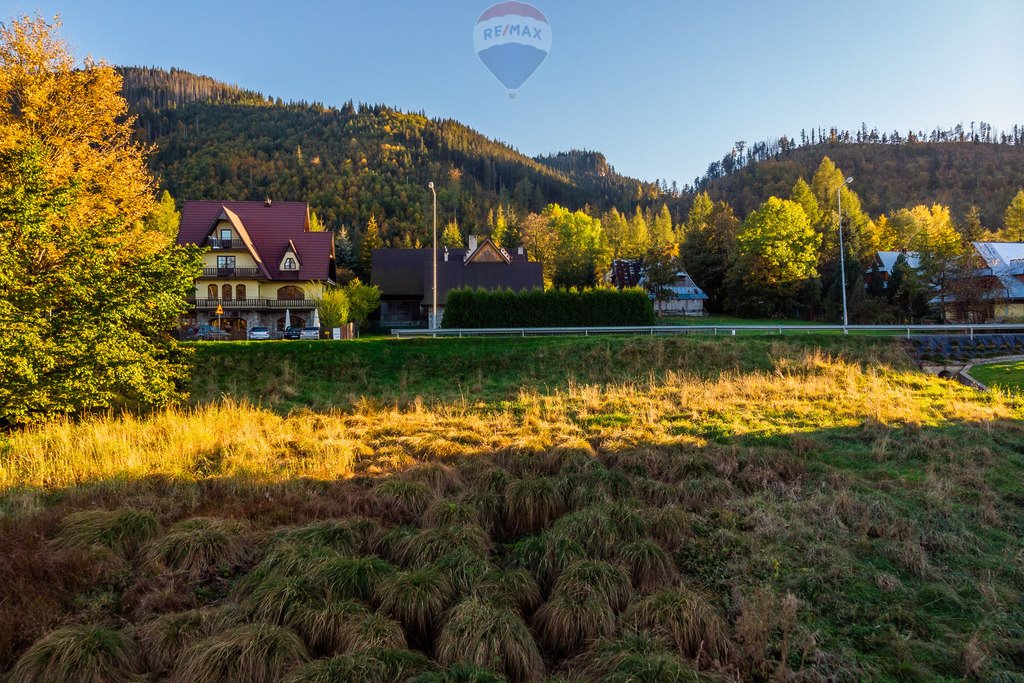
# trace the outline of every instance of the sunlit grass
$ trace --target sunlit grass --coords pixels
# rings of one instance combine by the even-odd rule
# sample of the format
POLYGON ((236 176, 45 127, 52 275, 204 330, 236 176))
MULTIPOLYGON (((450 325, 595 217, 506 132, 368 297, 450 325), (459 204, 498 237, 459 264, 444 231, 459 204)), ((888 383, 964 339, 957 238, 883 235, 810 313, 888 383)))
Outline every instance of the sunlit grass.
MULTIPOLYGON (((984 392, 916 372, 896 346, 811 344, 786 340, 654 341, 541 342, 521 349, 524 365, 502 365, 503 350, 486 346, 487 361, 461 358, 469 376, 495 362, 502 377, 474 395, 438 388, 410 369, 404 389, 390 391, 387 372, 369 382, 381 391, 361 392, 328 409, 295 408, 281 394, 328 396, 316 379, 294 372, 269 394, 232 393, 212 402, 140 416, 101 416, 28 428, 7 434, 0 461, 0 621, 0 671, 34 672, 57 658, 68 677, 104 668, 126 678, 348 680, 390 672, 430 680, 535 680, 858 679, 1010 678, 1022 672, 1015 647, 1023 639, 1024 397, 984 392), (544 386, 531 381, 530 358, 564 368, 544 386)), ((448 346, 426 346, 437 364, 455 363, 448 346)))

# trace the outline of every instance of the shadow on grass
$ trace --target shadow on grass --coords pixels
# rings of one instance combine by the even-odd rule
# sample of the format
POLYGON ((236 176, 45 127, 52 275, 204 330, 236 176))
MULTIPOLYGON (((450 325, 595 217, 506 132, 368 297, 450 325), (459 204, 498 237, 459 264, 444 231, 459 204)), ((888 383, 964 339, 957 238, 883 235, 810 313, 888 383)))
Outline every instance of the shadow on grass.
MULTIPOLYGON (((183 609, 231 603, 233 587, 273 548, 281 531, 326 520, 367 519, 365 536, 345 553, 378 556, 402 568, 439 568, 437 557, 427 556, 414 527, 430 528, 444 511, 466 508, 466 524, 484 530, 485 551, 453 541, 451 549, 477 553, 488 567, 527 568, 548 600, 564 563, 583 558, 607 561, 640 571, 623 558, 622 549, 650 539, 672 559, 664 587, 675 584, 706 598, 710 609, 727 625, 728 655, 686 654, 695 666, 735 678, 761 678, 785 671, 807 680, 822 677, 933 679, 966 676, 991 679, 1024 673, 1022 592, 1024 578, 1024 425, 1014 420, 950 421, 940 426, 886 425, 867 417, 854 426, 735 435, 708 433, 705 438, 662 440, 616 438, 612 422, 586 436, 545 448, 512 442, 429 456, 420 442, 408 442, 408 456, 345 479, 290 478, 281 482, 221 471, 216 460, 191 477, 143 476, 106 479, 37 494, 26 490, 6 492, 0 542, 7 560, 0 564, 0 672, 10 667, 25 648, 47 630, 66 620, 102 622, 119 628, 183 609), (247 558, 188 575, 153 560, 149 549, 184 520, 208 517, 242 520, 247 558), (95 543, 57 550, 54 543, 75 511, 127 508, 151 513, 161 526, 122 558, 110 556, 111 536, 99 535, 95 543), (789 595, 797 601, 792 624, 783 619, 789 595)), ((535 630, 549 674, 565 673, 573 655, 549 650, 535 630)), ((456 594, 472 594, 472 578, 456 594)))

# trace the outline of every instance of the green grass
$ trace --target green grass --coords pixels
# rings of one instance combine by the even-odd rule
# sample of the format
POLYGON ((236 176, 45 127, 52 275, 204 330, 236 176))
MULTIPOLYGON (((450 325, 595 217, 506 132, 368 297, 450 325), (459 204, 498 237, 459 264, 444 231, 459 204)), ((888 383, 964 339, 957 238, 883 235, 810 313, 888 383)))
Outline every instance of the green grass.
POLYGON ((1012 362, 989 363, 972 366, 970 375, 987 386, 1017 392, 1024 390, 1024 361, 1016 361, 1012 362))
POLYGON ((1024 395, 980 391, 918 372, 895 340, 802 336, 748 337, 490 339, 201 345, 196 354, 195 405, 137 416, 113 415, 37 426, 6 434, 0 457, 0 675, 54 670, 69 681, 99 670, 108 678, 360 680, 381 671, 422 680, 596 680, 1013 680, 1024 674, 1024 395))

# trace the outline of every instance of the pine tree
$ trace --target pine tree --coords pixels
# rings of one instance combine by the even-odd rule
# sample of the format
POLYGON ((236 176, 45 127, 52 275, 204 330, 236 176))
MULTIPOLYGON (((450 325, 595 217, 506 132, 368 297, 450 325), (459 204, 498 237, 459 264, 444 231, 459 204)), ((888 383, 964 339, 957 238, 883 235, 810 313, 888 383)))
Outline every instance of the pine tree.
POLYGON ((979 206, 971 205, 966 215, 962 224, 958 227, 962 238, 966 244, 984 240, 988 232, 981 222, 979 206))
POLYGON ((464 248, 463 236, 456 221, 450 221, 445 226, 442 233, 441 242, 441 246, 449 249, 464 248))
POLYGON ((360 249, 359 264, 362 275, 368 280, 370 279, 372 263, 372 253, 374 249, 379 249, 384 247, 384 242, 377 222, 375 216, 371 215, 368 221, 364 235, 360 245, 360 249))
POLYGON ((326 230, 326 228, 315 211, 311 211, 310 215, 309 232, 322 232, 326 230))
POLYGON ((1004 238, 1011 241, 1020 242, 1024 241, 1024 189, 1021 189, 1015 196, 1007 208, 1004 217, 1004 238))
POLYGON ((336 261, 339 266, 351 270, 357 268, 359 264, 349 232, 348 226, 342 226, 335 235, 335 243, 336 261))
POLYGON ((492 240, 499 246, 506 246, 510 236, 503 207, 499 203, 494 214, 494 221, 491 236, 492 240))
POLYGON ((640 206, 637 206, 634 214, 629 223, 629 231, 622 250, 622 256, 625 258, 640 258, 646 250, 649 244, 649 234, 648 223, 640 206))

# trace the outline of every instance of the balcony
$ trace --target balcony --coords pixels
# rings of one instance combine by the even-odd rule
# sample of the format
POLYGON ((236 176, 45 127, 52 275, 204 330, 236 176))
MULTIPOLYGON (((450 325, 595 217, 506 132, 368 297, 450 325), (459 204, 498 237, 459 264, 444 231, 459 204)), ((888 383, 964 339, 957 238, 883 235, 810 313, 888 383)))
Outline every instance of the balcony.
POLYGON ((206 278, 242 278, 251 279, 263 276, 259 268, 203 268, 201 277, 206 278))
POLYGON ((310 310, 316 307, 316 301, 308 299, 199 299, 189 298, 187 301, 190 306, 194 306, 198 310, 205 310, 216 309, 219 304, 225 310, 258 309, 285 309, 310 310))
POLYGON ((213 250, 222 250, 239 249, 244 248, 241 240, 225 239, 211 237, 206 238, 206 246, 213 250))

